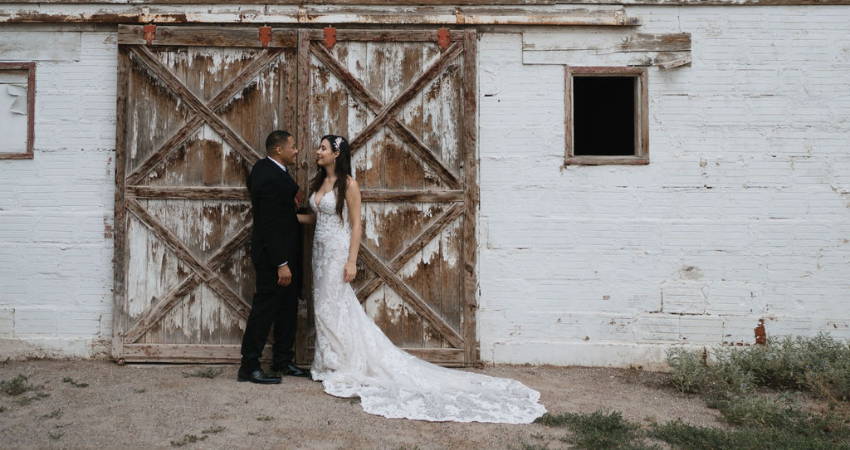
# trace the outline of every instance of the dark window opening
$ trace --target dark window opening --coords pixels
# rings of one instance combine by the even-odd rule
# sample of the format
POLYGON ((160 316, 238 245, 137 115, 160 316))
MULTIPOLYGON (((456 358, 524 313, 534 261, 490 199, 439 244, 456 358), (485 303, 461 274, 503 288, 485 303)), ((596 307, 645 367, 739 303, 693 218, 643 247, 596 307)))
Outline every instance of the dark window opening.
POLYGON ((637 83, 636 77, 592 76, 573 76, 574 149, 572 153, 576 156, 594 155, 611 156, 622 156, 635 155, 636 151, 635 115, 636 111, 635 102, 637 83))

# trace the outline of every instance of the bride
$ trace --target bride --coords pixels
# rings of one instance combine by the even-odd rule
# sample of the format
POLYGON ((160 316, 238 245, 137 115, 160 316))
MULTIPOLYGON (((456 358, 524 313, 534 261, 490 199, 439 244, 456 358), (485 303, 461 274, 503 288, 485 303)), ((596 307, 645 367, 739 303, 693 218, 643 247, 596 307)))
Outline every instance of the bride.
POLYGON ((357 258, 361 237, 361 197, 357 181, 351 175, 350 150, 348 141, 341 136, 329 135, 323 137, 317 155, 318 173, 311 187, 309 202, 313 214, 299 216, 300 223, 316 223, 313 247, 313 274, 316 347, 311 373, 314 380, 322 382, 326 393, 339 397, 360 397, 362 407, 366 412, 386 417, 437 421, 511 423, 529 423, 547 411, 538 403, 539 393, 514 380, 497 378, 442 367, 420 360, 395 346, 364 311, 349 283, 355 279, 357 258))

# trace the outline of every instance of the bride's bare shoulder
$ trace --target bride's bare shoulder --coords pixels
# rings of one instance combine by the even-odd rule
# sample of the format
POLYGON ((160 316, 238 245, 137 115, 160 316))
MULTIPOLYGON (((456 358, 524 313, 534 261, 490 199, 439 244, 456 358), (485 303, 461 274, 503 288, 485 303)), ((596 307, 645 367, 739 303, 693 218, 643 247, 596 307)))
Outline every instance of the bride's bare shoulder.
POLYGON ((349 176, 348 174, 346 183, 347 187, 356 189, 360 187, 359 186, 356 180, 350 174, 349 176))

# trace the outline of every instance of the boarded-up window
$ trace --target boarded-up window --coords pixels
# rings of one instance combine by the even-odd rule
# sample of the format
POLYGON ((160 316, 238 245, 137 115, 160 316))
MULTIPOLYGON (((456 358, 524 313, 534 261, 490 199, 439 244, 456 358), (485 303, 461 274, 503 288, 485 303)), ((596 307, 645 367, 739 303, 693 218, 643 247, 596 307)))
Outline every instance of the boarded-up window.
POLYGON ((34 74, 35 68, 34 63, 2 63, 0 67, 0 137, 0 159, 17 159, 32 158, 33 152, 33 123, 34 93, 35 89, 34 74))
POLYGON ((646 68, 566 67, 566 164, 648 164, 647 87, 646 68))

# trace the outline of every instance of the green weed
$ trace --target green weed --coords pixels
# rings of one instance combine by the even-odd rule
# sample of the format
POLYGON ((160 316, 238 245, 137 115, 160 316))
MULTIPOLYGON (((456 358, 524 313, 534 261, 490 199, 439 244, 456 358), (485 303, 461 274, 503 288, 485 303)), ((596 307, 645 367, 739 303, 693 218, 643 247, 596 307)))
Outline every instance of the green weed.
POLYGON ((48 435, 51 439, 56 440, 60 439, 65 433, 63 432, 49 432, 48 435))
POLYGON ((209 436, 205 435, 200 437, 190 434, 185 434, 181 440, 177 441, 174 440, 170 441, 171 445, 177 447, 181 447, 193 443, 205 440, 209 436))
POLYGON ((35 401, 37 401, 50 396, 50 394, 39 392, 32 396, 25 397, 15 400, 15 404, 16 403, 21 406, 25 406, 30 404, 35 401))
POLYGON ((777 389, 809 391, 820 397, 835 400, 850 400, 850 342, 842 342, 822 333, 813 337, 786 337, 768 338, 765 345, 745 347, 717 346, 711 351, 714 361, 707 364, 699 354, 675 348, 667 353, 668 364, 673 368, 672 382, 681 392, 698 393, 714 397, 736 395, 740 396, 751 391, 754 386, 761 386, 777 389))
POLYGON ((61 409, 56 409, 49 414, 43 415, 42 418, 48 419, 61 418, 62 416, 61 409))
POLYGON ((223 373, 224 369, 205 368, 207 369, 198 369, 193 372, 189 373, 183 373, 184 378, 195 377, 212 379, 217 377, 223 373))
POLYGON ((81 383, 76 381, 69 377, 62 378, 64 383, 68 383, 76 387, 80 388, 84 388, 89 386, 89 384, 87 383, 81 383))
POLYGON ((274 420, 274 417, 270 416, 266 415, 268 416, 263 416, 257 417, 257 420, 260 421, 270 421, 274 420))
POLYGON ((201 431, 202 434, 216 434, 224 431, 226 428, 222 426, 215 426, 201 431))
POLYGON ((31 384, 26 376, 19 374, 18 376, 10 380, 0 382, 0 389, 9 396, 17 396, 29 391, 41 390, 44 386, 36 386, 31 384))
POLYGON ((605 413, 600 410, 589 414, 566 413, 558 415, 546 414, 534 421, 549 426, 567 427, 572 431, 573 435, 560 439, 563 441, 574 445, 578 448, 589 449, 645 449, 656 448, 645 444, 642 440, 642 433, 639 426, 624 419, 621 413, 616 411, 609 413, 605 413))
POLYGON ((745 427, 740 429, 726 430, 718 428, 700 427, 683 423, 681 418, 661 425, 655 423, 646 435, 665 442, 677 449, 698 450, 727 450, 767 448, 824 450, 829 449, 850 449, 850 444, 839 436, 833 437, 818 435, 809 435, 791 430, 766 427, 762 428, 745 427))

